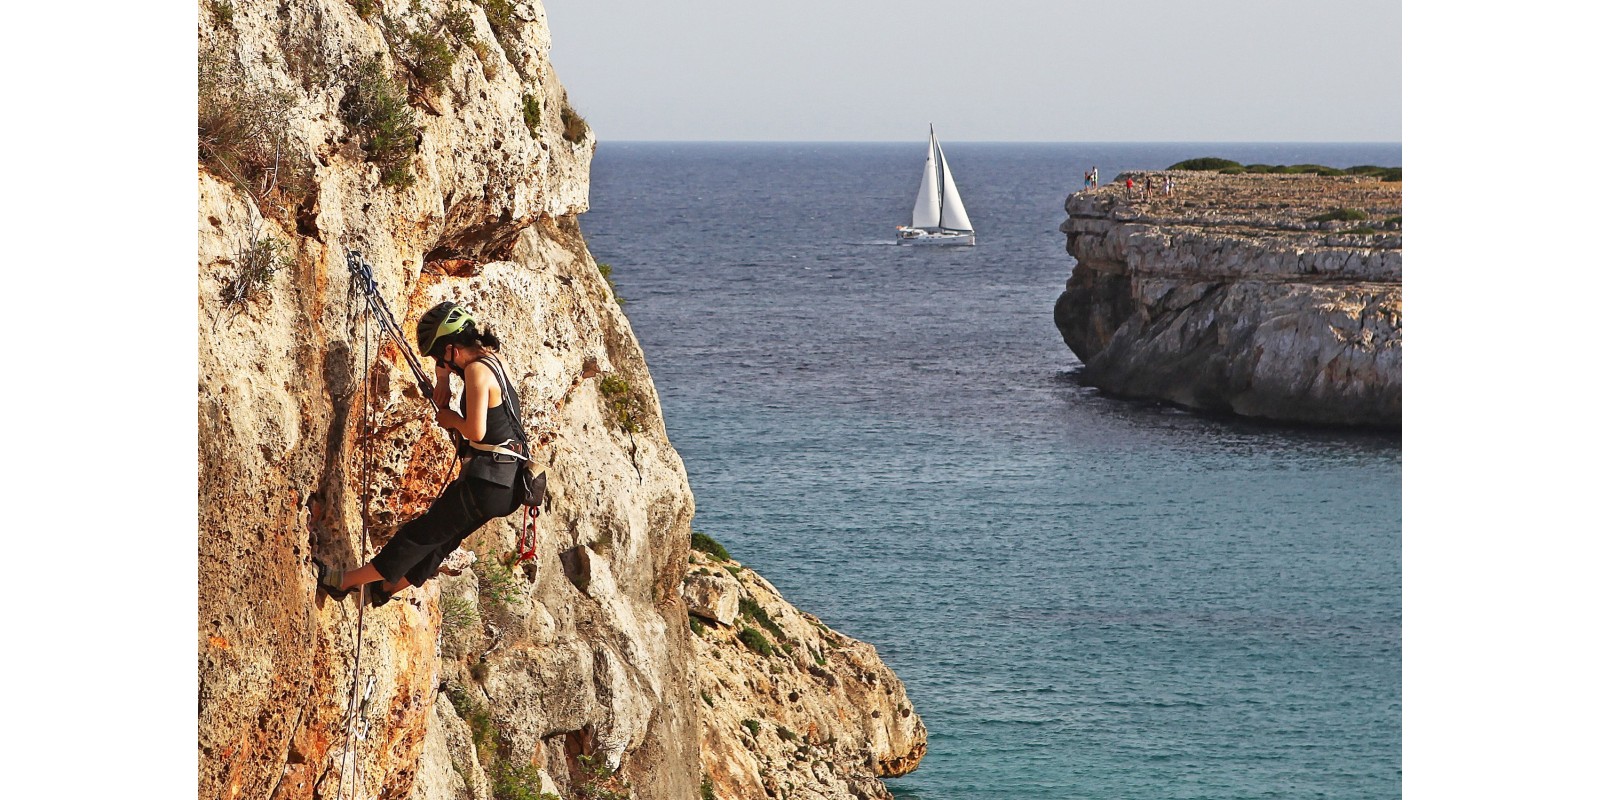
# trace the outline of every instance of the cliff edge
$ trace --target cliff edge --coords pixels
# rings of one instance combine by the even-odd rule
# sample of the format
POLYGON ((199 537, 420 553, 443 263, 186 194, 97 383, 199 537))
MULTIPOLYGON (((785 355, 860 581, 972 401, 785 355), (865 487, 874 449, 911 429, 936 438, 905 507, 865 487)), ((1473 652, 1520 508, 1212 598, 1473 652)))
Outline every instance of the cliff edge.
MULTIPOLYGON (((766 797, 708 774, 708 767, 737 756, 702 744, 701 675, 709 652, 692 631, 684 594, 694 504, 680 458, 669 443, 640 345, 584 243, 577 219, 586 208, 593 134, 571 105, 549 62, 549 33, 542 5, 494 0, 384 4, 362 0, 204 0, 198 5, 199 109, 197 236, 199 502, 197 794, 203 798, 453 799, 766 797), (438 578, 378 608, 318 593, 311 556, 348 568, 371 558, 404 521, 421 513, 451 476, 452 453, 399 350, 383 337, 345 263, 348 249, 364 254, 384 302, 409 334, 422 311, 447 298, 464 304, 496 329, 551 491, 533 559, 508 567, 499 559, 516 548, 520 518, 494 520, 467 540, 438 578), (581 377, 588 361, 599 364, 600 378, 581 377)), ((864 759, 840 768, 853 777, 873 778, 864 759)), ((842 720, 852 712, 823 703, 814 710, 842 720)), ((829 787, 819 797, 850 797, 829 787)))
POLYGON ((1078 261, 1055 308, 1055 322, 1067 345, 1085 363, 1085 381, 1118 396, 1157 399, 1190 408, 1291 422, 1399 428, 1401 418, 1401 185, 1372 177, 1277 174, 1225 175, 1203 171, 1134 173, 1134 192, 1118 184, 1075 193, 1066 202, 1067 251, 1078 261), (1168 175, 1177 181, 1173 195, 1162 192, 1168 175), (1147 173, 1154 189, 1143 195, 1147 173))

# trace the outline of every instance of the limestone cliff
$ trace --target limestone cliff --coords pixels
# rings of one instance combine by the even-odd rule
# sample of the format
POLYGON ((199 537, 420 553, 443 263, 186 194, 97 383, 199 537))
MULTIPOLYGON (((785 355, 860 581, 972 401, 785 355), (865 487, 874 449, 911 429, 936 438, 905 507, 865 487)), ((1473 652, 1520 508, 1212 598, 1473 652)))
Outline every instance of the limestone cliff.
POLYGON ((1135 193, 1117 185, 1075 193, 1066 202, 1067 250, 1078 261, 1054 312, 1065 342, 1085 364, 1085 380, 1114 394, 1163 400, 1191 408, 1303 423, 1399 427, 1401 416, 1401 185, 1372 178, 1272 174, 1230 175, 1174 171, 1178 191, 1169 197, 1160 190, 1168 173, 1150 173, 1155 190, 1143 198, 1144 172, 1134 176, 1135 193))
MULTIPOLYGON (((549 34, 540 3, 343 0, 207 0, 198 6, 200 109, 197 229, 199 375, 198 796, 206 798, 476 798, 537 796, 671 798, 699 797, 710 765, 735 756, 701 746, 700 640, 692 634, 680 587, 687 571, 693 501, 680 460, 668 441, 640 347, 580 236, 576 215, 586 209, 593 135, 571 107, 549 63, 549 34), (470 538, 449 572, 379 608, 316 593, 311 555, 348 567, 368 559, 448 481, 452 453, 397 348, 380 337, 345 266, 346 249, 359 249, 372 264, 385 301, 408 331, 421 312, 444 298, 460 301, 497 329, 550 482, 551 508, 540 518, 537 557, 509 569, 496 558, 515 546, 518 519, 496 520, 470 538), (591 359, 604 377, 579 378, 591 359)), ((730 783, 724 798, 749 796, 730 783)))
POLYGON ((795 609, 763 577, 738 562, 692 552, 683 591, 693 615, 701 718, 701 740, 706 772, 719 797, 777 797, 808 800, 836 797, 891 798, 876 776, 896 777, 914 770, 926 750, 926 730, 908 700, 903 684, 880 660, 872 646, 835 632, 815 617, 795 609))

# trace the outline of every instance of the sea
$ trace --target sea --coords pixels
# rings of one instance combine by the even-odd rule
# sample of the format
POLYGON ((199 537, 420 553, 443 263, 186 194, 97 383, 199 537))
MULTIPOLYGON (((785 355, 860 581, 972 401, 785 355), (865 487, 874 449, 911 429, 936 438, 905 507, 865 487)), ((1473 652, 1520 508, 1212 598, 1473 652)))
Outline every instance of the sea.
POLYGON ((1288 426, 1187 412, 1164 404, 1107 397, 1080 379, 1082 366, 1053 327, 1052 308, 1074 266, 1060 231, 1064 201, 1094 166, 1105 183, 1124 170, 1159 169, 1189 157, 1216 156, 1247 163, 1400 166, 1400 144, 1058 144, 942 143, 978 239, 975 248, 896 247, 893 229, 908 222, 926 151, 926 143, 600 143, 593 165, 591 205, 581 224, 595 259, 608 264, 659 391, 668 435, 684 460, 699 511, 693 524, 769 579, 789 601, 844 633, 871 643, 901 679, 930 736, 920 768, 886 784, 899 800, 1117 798, 1399 798, 1401 791, 1401 445, 1397 433, 1288 426))

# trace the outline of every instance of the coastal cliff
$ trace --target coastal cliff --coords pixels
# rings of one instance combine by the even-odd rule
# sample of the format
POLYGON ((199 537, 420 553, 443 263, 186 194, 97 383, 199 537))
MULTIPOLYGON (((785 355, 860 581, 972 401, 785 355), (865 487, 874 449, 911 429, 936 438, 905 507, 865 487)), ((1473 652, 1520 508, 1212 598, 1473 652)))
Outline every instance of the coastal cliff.
MULTIPOLYGON (((595 139, 550 68, 547 18, 540 3, 209 0, 198 5, 200 96, 197 238, 199 493, 198 657, 200 798, 616 798, 885 796, 876 776, 902 774, 919 760, 926 737, 898 682, 867 646, 836 637, 850 676, 873 674, 893 724, 863 714, 850 677, 796 705, 784 695, 752 696, 742 714, 779 721, 840 753, 825 781, 802 759, 752 761, 749 747, 705 732, 722 724, 705 703, 708 676, 777 685, 776 662, 748 662, 745 642, 697 636, 689 612, 691 489, 666 432, 640 345, 580 234, 595 139), (516 549, 520 517, 493 521, 469 538, 436 579, 378 608, 318 593, 312 555, 348 569, 370 558, 404 522, 422 512, 451 475, 452 453, 398 348, 383 338, 346 266, 346 251, 358 249, 372 265, 379 292, 408 336, 421 312, 445 299, 461 302, 496 329, 551 491, 533 559, 507 567, 500 558, 516 549), (597 364, 600 377, 584 379, 584 363, 597 364)), ((804 615, 752 588, 743 590, 791 626, 804 615)), ((740 585, 770 587, 746 569, 740 585)))
POLYGON ((1401 186, 1372 177, 1299 174, 1223 174, 1181 171, 1149 173, 1154 189, 1141 198, 1146 173, 1133 173, 1135 192, 1113 185, 1075 193, 1066 202, 1067 251, 1078 261, 1055 308, 1055 322, 1067 345, 1085 363, 1084 380, 1115 395, 1161 400, 1189 408, 1299 423, 1399 427, 1401 419, 1401 186), (1168 174, 1177 181, 1174 195, 1161 189, 1168 174))

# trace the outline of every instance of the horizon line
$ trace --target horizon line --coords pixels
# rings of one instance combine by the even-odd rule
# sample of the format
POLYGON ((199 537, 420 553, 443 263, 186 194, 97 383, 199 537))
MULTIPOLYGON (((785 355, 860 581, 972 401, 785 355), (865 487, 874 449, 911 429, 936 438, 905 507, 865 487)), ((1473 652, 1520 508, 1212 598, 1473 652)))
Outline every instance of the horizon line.
MULTIPOLYGON (((1402 140, 997 140, 975 139, 941 139, 941 142, 980 144, 1066 144, 1089 145, 1277 145, 1403 145, 1402 140)), ((923 141, 919 137, 914 139, 879 139, 795 140, 770 139, 596 139, 596 145, 608 143, 619 144, 897 144, 923 141)))

